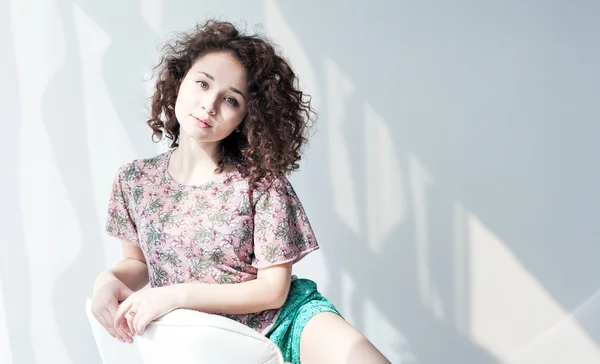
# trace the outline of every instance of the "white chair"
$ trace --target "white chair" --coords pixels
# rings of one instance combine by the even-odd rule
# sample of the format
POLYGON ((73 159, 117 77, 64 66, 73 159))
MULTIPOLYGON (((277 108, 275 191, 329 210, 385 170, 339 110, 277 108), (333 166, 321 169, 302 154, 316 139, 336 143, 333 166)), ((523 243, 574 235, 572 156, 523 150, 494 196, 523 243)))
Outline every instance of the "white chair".
POLYGON ((143 335, 134 337, 134 344, 123 343, 109 334, 94 317, 91 312, 91 300, 87 298, 86 311, 101 358, 104 364, 162 364, 166 363, 187 364, 202 364, 206 363, 225 364, 284 364, 280 349, 270 340, 249 327, 230 319, 217 315, 208 314, 192 310, 180 309, 171 312, 148 325, 143 335))

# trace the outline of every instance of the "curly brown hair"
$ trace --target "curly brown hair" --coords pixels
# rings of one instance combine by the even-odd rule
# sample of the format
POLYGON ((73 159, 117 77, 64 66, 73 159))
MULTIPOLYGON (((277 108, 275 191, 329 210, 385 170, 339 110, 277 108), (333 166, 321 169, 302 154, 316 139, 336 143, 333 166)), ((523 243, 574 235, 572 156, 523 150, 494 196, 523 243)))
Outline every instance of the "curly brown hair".
POLYGON ((307 134, 313 120, 314 111, 310 105, 310 97, 299 90, 297 77, 286 60, 279 55, 272 44, 264 36, 243 34, 232 23, 217 21, 212 19, 188 32, 179 33, 174 40, 163 48, 164 54, 155 69, 159 70, 157 81, 151 104, 151 118, 146 122, 153 130, 152 139, 165 137, 171 140, 170 148, 177 148, 180 131, 180 127, 175 114, 175 104, 181 82, 197 59, 211 52, 227 52, 235 57, 246 69, 248 76, 248 113, 239 128, 240 132, 233 133, 220 142, 218 167, 214 173, 221 173, 225 168, 232 167, 238 170, 253 186, 298 169, 302 148, 307 141, 307 134))

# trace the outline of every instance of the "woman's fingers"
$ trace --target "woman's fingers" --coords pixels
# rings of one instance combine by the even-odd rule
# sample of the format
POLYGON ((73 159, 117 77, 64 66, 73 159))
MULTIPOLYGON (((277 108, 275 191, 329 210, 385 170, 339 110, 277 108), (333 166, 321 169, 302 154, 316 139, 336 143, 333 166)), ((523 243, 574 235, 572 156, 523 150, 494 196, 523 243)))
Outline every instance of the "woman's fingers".
POLYGON ((114 337, 118 337, 112 325, 111 326, 102 313, 98 313, 100 314, 94 314, 94 316, 98 322, 102 325, 109 334, 114 337))
POLYGON ((121 322, 127 319, 126 315, 133 303, 133 301, 132 300, 128 298, 119 305, 118 306, 115 312, 114 317, 114 326, 118 326, 121 322))
POLYGON ((123 337, 125 341, 130 343, 133 342, 132 337, 132 335, 130 335, 128 330, 121 327, 122 326, 117 326, 116 328, 115 326, 115 331, 122 337, 123 337))
POLYGON ((146 326, 154 319, 147 313, 142 312, 140 315, 140 313, 136 314, 133 324, 135 329, 136 334, 141 335, 144 333, 146 326))
POLYGON ((120 306, 112 307, 108 309, 110 310, 112 308, 113 320, 113 324, 115 328, 119 328, 123 332, 129 337, 133 337, 133 333, 129 329, 126 320, 124 316, 124 311, 126 314, 126 307, 130 307, 131 302, 126 300, 120 306))
POLYGON ((134 325, 134 321, 137 314, 137 306, 131 306, 131 308, 125 313, 125 317, 127 321, 127 325, 130 331, 134 334, 136 334, 136 331, 134 325))
POLYGON ((109 310, 105 309, 102 313, 107 325, 105 327, 109 333, 123 342, 127 341, 127 336, 123 333, 117 330, 113 324, 113 318, 109 310))

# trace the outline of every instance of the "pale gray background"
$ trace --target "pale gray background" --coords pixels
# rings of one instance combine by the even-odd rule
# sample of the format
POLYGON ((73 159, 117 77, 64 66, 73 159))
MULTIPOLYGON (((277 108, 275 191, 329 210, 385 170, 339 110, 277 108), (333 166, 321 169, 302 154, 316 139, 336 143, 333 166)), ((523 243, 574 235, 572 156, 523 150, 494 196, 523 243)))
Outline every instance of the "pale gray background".
POLYGON ((7 0, 0 2, 0 28, 3 122, 0 235, 0 363, 100 363, 83 309, 96 273, 119 260, 119 243, 103 233, 109 188, 118 167, 131 159, 155 155, 166 147, 153 144, 145 120, 152 65, 159 59, 157 50, 170 31, 187 29, 210 15, 256 27, 277 42, 294 66, 321 117, 300 171, 291 178, 306 208, 323 249, 298 264, 297 274, 314 278, 350 321, 359 327, 395 363, 545 363, 600 363, 599 235, 600 171, 598 164, 600 57, 600 4, 596 1, 227 1, 7 0))

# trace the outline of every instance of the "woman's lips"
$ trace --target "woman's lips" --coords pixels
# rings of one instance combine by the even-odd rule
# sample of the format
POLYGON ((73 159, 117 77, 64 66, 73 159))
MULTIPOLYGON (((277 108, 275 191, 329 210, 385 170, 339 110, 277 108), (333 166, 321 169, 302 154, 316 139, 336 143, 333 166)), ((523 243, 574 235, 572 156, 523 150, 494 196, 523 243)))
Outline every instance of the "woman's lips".
POLYGON ((208 119, 204 119, 198 118, 192 115, 192 116, 196 121, 200 127, 204 128, 208 128, 213 126, 209 123, 208 119))

